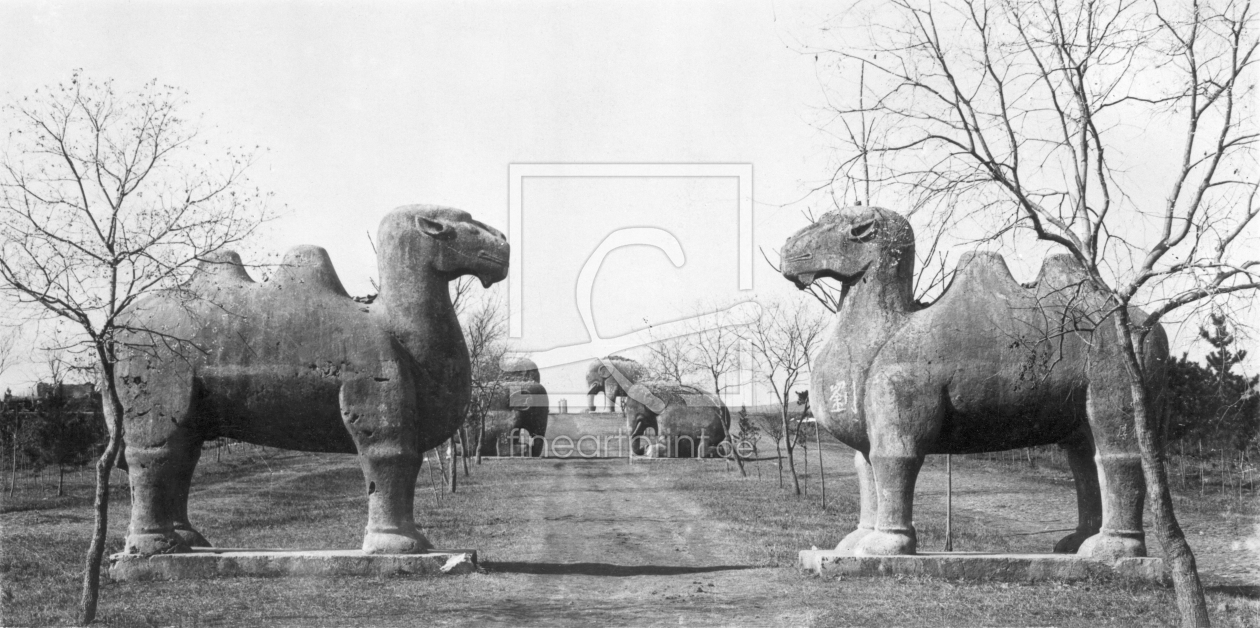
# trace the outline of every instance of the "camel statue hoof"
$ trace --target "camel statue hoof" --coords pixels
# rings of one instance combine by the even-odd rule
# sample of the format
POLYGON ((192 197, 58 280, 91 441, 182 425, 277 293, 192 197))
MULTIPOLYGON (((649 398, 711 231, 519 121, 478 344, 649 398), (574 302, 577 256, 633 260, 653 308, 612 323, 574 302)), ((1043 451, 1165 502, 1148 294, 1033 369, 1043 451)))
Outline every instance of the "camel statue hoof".
POLYGON ((860 541, 874 531, 872 528, 859 527, 847 535, 839 542, 835 548, 836 551, 852 554, 860 541))
POLYGON ((366 554, 412 554, 425 553, 434 549, 433 544, 423 535, 416 533, 412 536, 396 533, 372 532, 365 535, 362 550, 366 554))
POLYGON ((1097 530, 1078 530, 1063 538, 1057 542, 1053 549, 1053 553, 1064 554, 1073 554, 1077 553, 1084 541, 1093 535, 1097 534, 1097 530))
POLYGON ((1144 534, 1140 532, 1119 532, 1105 529, 1099 533, 1088 538, 1081 544, 1077 554, 1094 560, 1113 561, 1123 558, 1138 557, 1143 557, 1147 555, 1144 539, 1144 534))
POLYGON ((177 534, 146 533, 142 534, 130 534, 126 537, 124 553, 130 554, 149 555, 185 553, 190 552, 190 546, 177 534))
POLYGON ((861 538, 854 547, 854 555, 869 556, 915 555, 917 543, 914 530, 912 528, 906 531, 893 531, 873 530, 861 538))
POLYGON ((177 525, 175 528, 175 533, 189 548, 204 547, 212 547, 212 544, 199 532, 190 526, 185 527, 177 525))

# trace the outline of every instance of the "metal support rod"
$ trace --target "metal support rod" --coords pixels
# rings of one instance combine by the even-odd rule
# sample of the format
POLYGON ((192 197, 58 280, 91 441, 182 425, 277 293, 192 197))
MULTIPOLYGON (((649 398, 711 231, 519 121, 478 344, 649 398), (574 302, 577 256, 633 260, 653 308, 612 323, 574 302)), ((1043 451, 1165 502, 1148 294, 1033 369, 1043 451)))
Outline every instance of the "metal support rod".
POLYGON ((820 435, 821 427, 815 418, 816 447, 818 454, 818 463, 820 476, 821 504, 824 511, 826 507, 825 480, 825 470, 823 464, 823 459, 820 435))
POLYGON ((952 463, 950 454, 946 454, 947 488, 946 536, 945 551, 952 551, 952 463))

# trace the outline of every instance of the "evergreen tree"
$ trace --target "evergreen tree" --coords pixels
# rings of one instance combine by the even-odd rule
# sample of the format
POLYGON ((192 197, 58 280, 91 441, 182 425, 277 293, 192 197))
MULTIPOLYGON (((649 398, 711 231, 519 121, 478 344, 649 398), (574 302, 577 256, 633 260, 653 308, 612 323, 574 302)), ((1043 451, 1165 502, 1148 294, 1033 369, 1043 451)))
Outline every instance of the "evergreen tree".
POLYGON ((1168 422, 1166 429, 1167 439, 1201 441, 1207 449, 1228 448, 1243 450, 1253 444, 1260 429, 1260 395, 1257 391, 1260 376, 1247 377, 1231 370, 1248 355, 1245 350, 1235 350, 1236 337, 1230 332, 1227 317, 1213 313, 1210 318, 1211 330, 1201 327, 1200 336, 1215 348, 1204 358, 1205 366, 1192 361, 1184 354, 1170 362, 1168 386, 1168 422))
POLYGON ((1212 327, 1211 331, 1204 327, 1200 327, 1200 336, 1216 349, 1205 357, 1208 367, 1215 374, 1217 382, 1223 382, 1227 376, 1231 374, 1232 367, 1244 360, 1247 354, 1247 350, 1231 351, 1230 347, 1234 344, 1236 340, 1233 334, 1229 331, 1225 314, 1214 313, 1210 315, 1212 327))

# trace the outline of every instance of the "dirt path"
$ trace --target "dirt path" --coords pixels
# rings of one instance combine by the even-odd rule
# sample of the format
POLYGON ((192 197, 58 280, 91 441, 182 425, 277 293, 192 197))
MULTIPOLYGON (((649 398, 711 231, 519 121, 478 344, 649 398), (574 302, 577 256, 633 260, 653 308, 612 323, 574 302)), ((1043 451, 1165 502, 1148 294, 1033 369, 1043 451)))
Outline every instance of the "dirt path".
POLYGON ((492 574, 524 574, 521 587, 526 599, 495 602, 476 615, 476 621, 515 625, 526 623, 596 625, 635 618, 634 623, 726 624, 738 617, 741 623, 793 624, 792 618, 807 619, 799 612, 775 608, 773 601, 748 598, 782 571, 739 563, 741 539, 716 523, 682 491, 672 490, 653 470, 652 464, 677 464, 672 462, 627 464, 621 460, 547 461, 552 489, 532 496, 522 506, 522 518, 530 520, 538 531, 515 555, 516 560, 485 563, 492 574))

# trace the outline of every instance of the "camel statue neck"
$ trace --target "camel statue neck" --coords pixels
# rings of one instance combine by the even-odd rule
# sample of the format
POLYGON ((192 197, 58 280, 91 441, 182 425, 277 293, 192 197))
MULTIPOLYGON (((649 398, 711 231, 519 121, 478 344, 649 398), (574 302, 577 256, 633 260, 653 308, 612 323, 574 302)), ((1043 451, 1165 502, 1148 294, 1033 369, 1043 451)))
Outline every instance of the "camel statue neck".
POLYGON ((913 294, 913 248, 898 256, 875 260, 859 280, 843 288, 844 294, 843 304, 837 315, 843 319, 854 317, 865 318, 873 316, 907 314, 915 309, 913 294))
POLYGON ((412 232, 400 234, 382 234, 378 256, 378 268, 381 278, 379 299, 396 328, 403 329, 444 324, 456 319, 448 288, 449 280, 431 268, 429 263, 431 251, 427 250, 427 245, 422 234, 412 232))

